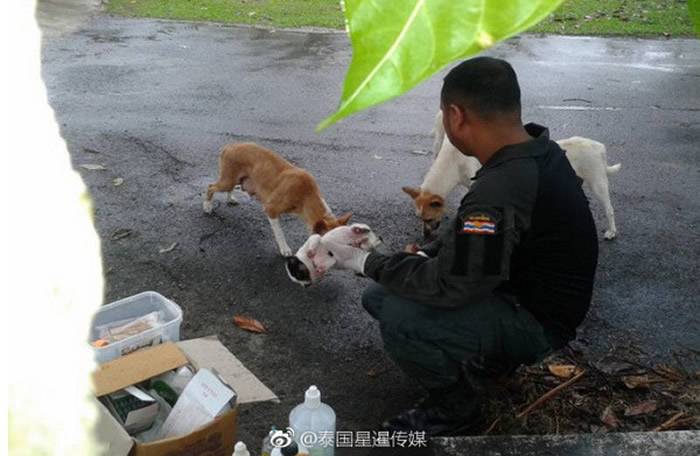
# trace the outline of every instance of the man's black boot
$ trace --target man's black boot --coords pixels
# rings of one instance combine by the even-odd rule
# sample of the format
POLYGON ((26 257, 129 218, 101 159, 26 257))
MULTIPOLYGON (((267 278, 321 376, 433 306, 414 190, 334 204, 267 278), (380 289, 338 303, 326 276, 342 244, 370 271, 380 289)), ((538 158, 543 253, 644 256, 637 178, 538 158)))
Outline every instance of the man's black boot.
POLYGON ((467 435, 477 430, 482 425, 480 403, 471 386, 467 381, 461 379, 454 384, 444 388, 430 390, 427 397, 413 407, 386 421, 381 426, 387 431, 425 431, 427 437, 458 435, 467 435))

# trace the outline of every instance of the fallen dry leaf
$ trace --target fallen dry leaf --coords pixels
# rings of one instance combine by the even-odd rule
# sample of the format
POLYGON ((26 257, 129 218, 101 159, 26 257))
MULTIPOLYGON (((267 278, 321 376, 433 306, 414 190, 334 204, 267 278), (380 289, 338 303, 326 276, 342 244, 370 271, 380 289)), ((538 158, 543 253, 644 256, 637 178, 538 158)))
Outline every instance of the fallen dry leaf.
POLYGON ((649 379, 648 375, 640 375, 636 376, 626 376, 622 378, 623 381, 626 387, 630 389, 648 388, 653 382, 649 379))
POLYGON ((564 378, 565 379, 569 378, 574 374, 576 370, 576 366, 572 365, 550 364, 547 369, 554 375, 560 378, 564 378))
POLYGON ((620 423, 613 411, 611 406, 607 406, 602 413, 600 418, 603 423, 610 429, 619 427, 620 423))
POLYGON ((606 374, 611 375, 619 374, 625 372, 633 371, 635 367, 631 364, 626 362, 621 362, 609 361, 605 360, 594 363, 597 368, 606 374))
POLYGON ((659 375, 670 380, 677 381, 681 381, 685 379, 685 375, 678 369, 674 367, 665 364, 662 364, 655 366, 654 371, 659 375))
POLYGON ((164 254, 162 253, 167 253, 175 249, 175 248, 178 244, 178 242, 173 242, 172 244, 167 247, 159 249, 159 253, 164 254))
POLYGON ((657 406, 657 402, 654 400, 647 400, 649 401, 644 401, 629 407, 625 410, 624 415, 627 416, 636 416, 650 413, 656 410, 657 406))
POLYGON ((126 228, 122 228, 117 230, 111 235, 111 240, 117 240, 125 238, 131 235, 134 232, 130 229, 126 228))
POLYGON ((97 164, 81 164, 78 166, 84 169, 93 171, 102 170, 106 170, 106 169, 103 165, 97 164))
POLYGON ((267 331, 265 327, 257 320, 252 318, 244 317, 239 315, 235 315, 233 319, 234 324, 244 330, 256 333, 266 333, 267 331))

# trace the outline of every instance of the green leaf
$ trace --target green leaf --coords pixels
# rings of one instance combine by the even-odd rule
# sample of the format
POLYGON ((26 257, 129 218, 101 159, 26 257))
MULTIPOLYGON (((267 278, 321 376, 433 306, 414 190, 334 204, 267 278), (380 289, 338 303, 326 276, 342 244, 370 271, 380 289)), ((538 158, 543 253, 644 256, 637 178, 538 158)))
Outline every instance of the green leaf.
POLYGON ((322 130, 344 117, 361 110, 401 95, 455 60, 474 55, 502 40, 535 25, 561 4, 563 0, 478 0, 470 1, 448 0, 345 0, 345 15, 353 51, 353 55, 346 77, 339 107, 335 113, 320 123, 316 130, 322 130))
POLYGON ((688 0, 688 4, 689 14, 694 25, 696 32, 700 36, 700 0, 688 0))

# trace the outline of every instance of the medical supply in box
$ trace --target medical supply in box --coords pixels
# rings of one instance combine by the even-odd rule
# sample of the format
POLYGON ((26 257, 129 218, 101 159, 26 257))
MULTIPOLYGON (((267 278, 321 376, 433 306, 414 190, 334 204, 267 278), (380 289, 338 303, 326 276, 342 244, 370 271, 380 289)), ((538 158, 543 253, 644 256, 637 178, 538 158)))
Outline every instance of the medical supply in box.
POLYGON ((180 328, 182 321, 182 312, 179 306, 170 300, 153 291, 146 291, 130 297, 102 306, 94 316, 89 336, 89 340, 93 346, 96 362, 101 364, 143 348, 169 341, 176 343, 179 339, 180 328))
MULTIPOLYGON (((266 387, 229 351, 213 336, 203 338, 181 341, 176 344, 168 342, 139 350, 100 365, 93 374, 93 383, 98 413, 96 436, 108 455, 116 456, 162 456, 180 454, 231 454, 234 449, 237 421, 237 404, 278 400, 274 393, 266 387), (117 395, 118 403, 115 407, 104 406, 105 398, 137 385, 146 389, 154 378, 167 379, 179 397, 171 411, 144 433, 131 436, 122 424, 133 410, 142 410, 141 403, 128 399, 122 403, 117 395), (187 379, 183 389, 172 383, 172 379, 179 381, 187 379), (194 376, 188 376, 184 366, 191 368, 194 376)), ((157 399, 165 412, 169 406, 164 400, 157 399)), ((158 395, 157 391, 151 391, 151 395, 158 395)), ((146 398, 136 396, 140 401, 146 398)))
POLYGON ((129 386, 124 389, 105 396, 104 402, 114 417, 118 419, 120 423, 129 434, 135 434, 151 427, 158 413, 159 407, 158 402, 154 398, 144 391, 135 386, 129 386))

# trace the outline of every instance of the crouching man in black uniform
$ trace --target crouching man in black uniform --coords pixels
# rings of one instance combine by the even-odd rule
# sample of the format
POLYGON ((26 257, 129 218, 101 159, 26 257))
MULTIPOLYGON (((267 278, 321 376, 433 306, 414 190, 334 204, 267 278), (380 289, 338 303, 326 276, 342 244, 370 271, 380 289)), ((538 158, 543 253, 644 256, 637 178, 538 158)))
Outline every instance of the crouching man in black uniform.
POLYGON ((336 244, 328 245, 341 266, 360 272, 377 281, 363 295, 363 306, 379 322, 385 347, 394 361, 410 376, 419 381, 429 392, 424 401, 384 423, 388 430, 425 430, 428 435, 447 435, 470 431, 479 418, 479 403, 469 377, 482 366, 502 366, 505 370, 541 360, 546 354, 572 340, 589 307, 597 261, 597 233, 581 184, 560 147, 549 138, 547 128, 534 124, 522 125, 519 85, 514 70, 506 61, 482 57, 462 62, 445 77, 441 97, 444 127, 448 138, 465 155, 476 157, 482 164, 454 219, 444 226, 438 240, 413 253, 404 252, 388 256, 336 244))

